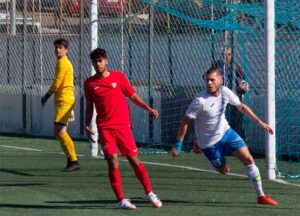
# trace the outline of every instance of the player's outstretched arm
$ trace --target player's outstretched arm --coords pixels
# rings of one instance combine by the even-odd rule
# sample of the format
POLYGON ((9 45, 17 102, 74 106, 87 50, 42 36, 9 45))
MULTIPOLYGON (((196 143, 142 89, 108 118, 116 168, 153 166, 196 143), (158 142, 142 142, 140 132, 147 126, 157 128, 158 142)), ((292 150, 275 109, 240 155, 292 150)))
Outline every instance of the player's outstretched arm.
POLYGON ((158 112, 157 110, 152 108, 147 104, 144 101, 138 94, 134 93, 130 98, 133 103, 135 103, 135 104, 143 109, 144 109, 150 113, 154 118, 157 118, 158 116, 158 112))
POLYGON ((272 128, 257 117, 253 111, 246 105, 242 103, 238 106, 237 107, 238 109, 245 114, 254 121, 260 126, 264 129, 268 131, 270 134, 274 134, 274 132, 272 128))
POLYGON ((93 134, 94 136, 94 133, 92 129, 91 130, 90 125, 92 120, 94 109, 94 107, 93 102, 87 101, 86 99, 85 119, 85 131, 87 136, 90 141, 95 142, 92 137, 93 134))
POLYGON ((181 149, 184 138, 188 128, 188 125, 191 120, 191 119, 186 116, 184 116, 181 121, 179 129, 177 135, 177 140, 174 146, 171 150, 171 154, 173 158, 175 158, 179 156, 181 152, 181 149))

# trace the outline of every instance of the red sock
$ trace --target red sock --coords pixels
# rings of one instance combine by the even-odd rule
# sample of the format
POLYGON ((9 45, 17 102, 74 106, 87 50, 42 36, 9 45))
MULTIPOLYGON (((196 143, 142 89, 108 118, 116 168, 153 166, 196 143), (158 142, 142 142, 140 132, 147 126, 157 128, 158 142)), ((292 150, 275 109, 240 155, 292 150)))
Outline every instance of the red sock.
POLYGON ((118 200, 120 201, 124 199, 123 191, 122 190, 121 177, 120 173, 119 168, 115 168, 117 169, 109 169, 109 178, 111 186, 118 200))
POLYGON ((150 193, 151 191, 152 193, 152 188, 150 180, 148 176, 148 174, 143 163, 140 162, 138 166, 134 167, 134 171, 137 177, 143 186, 146 194, 150 193))

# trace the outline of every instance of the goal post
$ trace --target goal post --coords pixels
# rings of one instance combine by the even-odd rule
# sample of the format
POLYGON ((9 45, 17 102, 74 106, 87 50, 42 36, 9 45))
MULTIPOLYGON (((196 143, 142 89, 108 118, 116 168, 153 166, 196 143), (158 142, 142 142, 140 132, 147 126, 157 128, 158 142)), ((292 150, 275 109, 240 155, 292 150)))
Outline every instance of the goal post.
MULTIPOLYGON (((90 51, 91 51, 98 47, 98 9, 97 0, 89 0, 90 12, 89 20, 90 26, 90 51)), ((91 124, 90 126, 94 133, 92 136, 93 141, 89 140, 90 148, 90 154, 93 156, 98 154, 99 149, 97 128, 96 121, 96 112, 94 108, 94 111, 91 124)), ((90 75, 94 75, 96 73, 92 65, 90 68, 90 75)))
POLYGON ((275 121, 276 117, 275 106, 275 7, 274 0, 266 0, 264 5, 265 9, 265 42, 266 64, 266 72, 267 70, 266 76, 266 98, 265 103, 266 117, 266 121, 271 127, 274 131, 274 135, 267 133, 266 136, 266 174, 267 178, 271 180, 275 180, 276 178, 276 128, 275 130, 276 125, 275 121))

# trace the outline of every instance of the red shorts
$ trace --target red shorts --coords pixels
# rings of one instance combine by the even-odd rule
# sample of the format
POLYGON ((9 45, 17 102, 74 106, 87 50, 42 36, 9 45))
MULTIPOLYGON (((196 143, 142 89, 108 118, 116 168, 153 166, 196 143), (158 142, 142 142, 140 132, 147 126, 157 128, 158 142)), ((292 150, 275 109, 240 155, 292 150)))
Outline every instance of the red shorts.
POLYGON ((115 128, 98 128, 99 138, 102 150, 104 153, 105 157, 115 154, 118 154, 118 149, 119 149, 122 156, 126 157, 130 157, 138 155, 138 150, 133 136, 132 131, 130 126, 119 126, 115 128))

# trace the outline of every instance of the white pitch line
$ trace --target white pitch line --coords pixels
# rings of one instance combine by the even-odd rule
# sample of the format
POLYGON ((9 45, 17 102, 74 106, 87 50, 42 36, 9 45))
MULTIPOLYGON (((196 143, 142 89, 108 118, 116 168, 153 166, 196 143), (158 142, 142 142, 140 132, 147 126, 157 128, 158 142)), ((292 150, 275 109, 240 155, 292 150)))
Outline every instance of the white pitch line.
POLYGON ((0 145, 0 147, 9 148, 17 149, 30 151, 43 152, 43 150, 37 149, 27 148, 14 146, 0 145))
MULTIPOLYGON (((170 167, 185 169, 190 170, 198 171, 203 172, 207 172, 212 173, 219 174, 218 172, 211 170, 201 169, 187 166, 183 166, 168 164, 153 162, 147 162, 143 161, 143 163, 148 164, 161 166, 170 167)), ((290 183, 284 180, 280 179, 274 179, 276 180, 271 180, 273 181, 280 184, 290 185, 293 186, 300 187, 300 185, 298 184, 290 183)), ((229 175, 232 176, 248 178, 246 175, 239 174, 235 173, 228 173, 225 175, 229 175)))
MULTIPOLYGON (((149 164, 159 166, 169 167, 185 169, 190 170, 198 171, 203 172, 207 172, 216 174, 220 174, 218 172, 211 170, 202 169, 186 166, 175 165, 169 164, 164 163, 150 162, 143 161, 144 164, 149 164)), ((287 182, 287 181, 281 179, 280 179, 273 180, 273 181, 280 184, 290 185, 293 186, 300 187, 300 185, 287 182)), ((245 175, 234 173, 227 173, 226 175, 234 176, 238 177, 249 178, 245 175)), ((122 159, 119 160, 122 161, 126 161, 128 160, 122 159)), ((101 158, 103 158, 102 156, 101 158)))
MULTIPOLYGON (((43 150, 39 149, 27 148, 14 146, 0 145, 0 147, 9 148, 24 150, 28 151, 43 152, 54 154, 60 154, 64 155, 64 153, 62 152, 47 152, 43 150)), ((78 157, 83 157, 86 155, 81 154, 77 154, 78 157)))
MULTIPOLYGON (((183 169, 196 171, 213 173, 215 174, 219 174, 218 172, 211 170, 201 169, 193 167, 176 165, 168 164, 164 163, 152 162, 143 161, 143 163, 152 165, 177 168, 183 169)), ((11 148, 23 150, 40 152, 44 152, 43 150, 37 149, 28 148, 18 147, 14 146, 0 145, 0 147, 11 148)), ((292 183, 290 183, 284 180, 280 179, 275 179, 277 180, 272 180, 277 183, 282 184, 293 186, 300 187, 300 185, 292 183)), ((248 176, 235 173, 227 173, 227 175, 246 178, 248 176)), ((120 161, 124 161, 126 162, 128 161, 124 159, 120 159, 120 161)), ((52 153, 56 153, 61 154, 61 152, 49 152, 52 153)), ((84 155, 78 155, 76 156, 85 157, 85 155, 84 155)), ((99 159, 104 159, 104 157, 99 157, 99 159)), ((48 151, 47 153, 49 153, 48 151)))
POLYGON ((274 181, 281 184, 289 185, 293 186, 300 187, 300 185, 292 183, 290 183, 284 180, 280 179, 275 179, 274 181))
MULTIPOLYGON (((186 166, 176 165, 162 163, 152 162, 147 162, 143 161, 143 163, 148 164, 167 167, 179 168, 189 170, 204 172, 219 174, 217 171, 203 169, 186 166)), ((246 175, 243 175, 235 173, 227 173, 227 175, 235 176, 240 177, 244 177, 248 178, 247 177, 246 175)))

